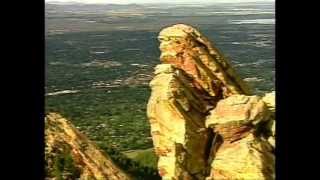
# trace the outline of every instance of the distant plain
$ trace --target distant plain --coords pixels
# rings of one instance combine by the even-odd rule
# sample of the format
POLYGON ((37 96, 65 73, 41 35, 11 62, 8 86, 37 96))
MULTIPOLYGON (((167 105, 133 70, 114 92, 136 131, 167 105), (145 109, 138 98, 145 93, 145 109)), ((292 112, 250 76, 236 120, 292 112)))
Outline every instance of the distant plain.
POLYGON ((152 143, 149 124, 146 117, 146 104, 150 94, 148 84, 153 75, 153 68, 160 63, 157 36, 161 28, 178 23, 185 23, 196 27, 216 45, 230 60, 242 78, 259 94, 274 90, 275 74, 275 52, 274 3, 239 3, 237 4, 189 5, 172 5, 160 4, 138 5, 134 4, 128 5, 64 5, 46 4, 46 94, 46 111, 58 112, 73 122, 77 128, 101 146, 107 145, 123 152, 152 148, 152 143))

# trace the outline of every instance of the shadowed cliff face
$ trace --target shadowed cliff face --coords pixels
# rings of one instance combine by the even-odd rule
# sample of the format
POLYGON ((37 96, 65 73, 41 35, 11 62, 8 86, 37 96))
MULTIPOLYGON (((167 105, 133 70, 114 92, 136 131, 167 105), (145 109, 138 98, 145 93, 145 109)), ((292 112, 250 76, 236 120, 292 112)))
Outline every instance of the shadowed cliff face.
POLYGON ((86 180, 88 179, 97 180, 125 180, 132 179, 116 166, 108 156, 102 153, 97 146, 83 135, 69 122, 58 114, 51 113, 45 118, 46 126, 45 132, 46 144, 46 149, 47 175, 47 179, 54 179, 58 178, 63 179, 74 179, 78 178, 86 180))
POLYGON ((152 92, 148 104, 147 114, 151 125, 151 132, 156 153, 159 157, 158 170, 163 179, 274 179, 274 144, 268 143, 274 141, 275 133, 270 130, 274 125, 274 94, 268 94, 263 98, 251 95, 251 91, 234 70, 229 62, 216 47, 205 38, 199 31, 188 25, 179 24, 165 28, 160 32, 159 37, 161 54, 160 59, 162 63, 155 68, 155 76, 150 84, 152 92))

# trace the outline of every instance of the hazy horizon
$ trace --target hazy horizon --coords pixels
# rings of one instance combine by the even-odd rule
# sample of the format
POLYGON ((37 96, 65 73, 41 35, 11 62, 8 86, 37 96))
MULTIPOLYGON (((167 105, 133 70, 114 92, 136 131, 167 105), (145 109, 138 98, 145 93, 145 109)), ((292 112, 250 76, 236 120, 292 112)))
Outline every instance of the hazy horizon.
POLYGON ((209 0, 199 0, 196 2, 195 2, 192 0, 177 0, 173 1, 167 0, 163 0, 159 2, 158 0, 45 0, 46 3, 76 3, 95 4, 152 4, 150 3, 155 4, 168 3, 172 4, 183 3, 193 4, 204 3, 237 3, 248 2, 252 3, 257 2, 275 2, 275 0, 213 0, 215 1, 209 0))

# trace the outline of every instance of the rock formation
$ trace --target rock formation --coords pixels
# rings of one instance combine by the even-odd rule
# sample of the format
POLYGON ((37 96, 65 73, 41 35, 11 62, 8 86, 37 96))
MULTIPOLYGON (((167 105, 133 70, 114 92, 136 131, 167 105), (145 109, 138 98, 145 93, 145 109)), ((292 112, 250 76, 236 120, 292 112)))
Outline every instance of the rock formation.
MULTIPOLYGON (((74 179, 79 178, 85 180, 126 180, 131 178, 116 166, 108 156, 100 151, 98 147, 86 137, 82 134, 70 123, 66 119, 62 118, 59 114, 51 113, 46 116, 45 123, 46 126, 45 131, 46 147, 45 156, 47 164, 47 179, 54 179, 59 177, 55 177, 50 178, 50 174, 55 173, 56 169, 55 164, 57 160, 58 155, 64 154, 71 159, 71 161, 75 163, 70 165, 75 166, 72 172, 76 172, 79 177, 75 177, 69 172, 62 172, 61 177, 63 179, 74 179)), ((66 166, 66 162, 62 163, 66 166)), ((57 172, 53 175, 57 176, 57 172)), ((62 160, 66 161, 65 159, 62 160)))
POLYGON ((258 127, 270 120, 270 113, 265 103, 260 97, 256 96, 234 95, 222 100, 218 102, 216 109, 212 110, 206 121, 206 126, 211 128, 215 135, 213 147, 217 147, 211 152, 210 156, 214 159, 212 162, 211 174, 209 179, 274 179, 274 159, 273 148, 267 141, 260 137, 263 135, 261 131, 258 127))
POLYGON ((251 94, 250 90, 244 82, 239 77, 235 72, 230 63, 215 46, 208 41, 200 32, 190 26, 182 24, 178 24, 164 29, 160 32, 158 38, 160 42, 161 57, 160 58, 162 62, 172 64, 183 70, 193 78, 195 82, 196 88, 202 87, 210 96, 217 98, 226 97, 235 94, 251 94))
POLYGON ((253 96, 251 90, 236 73, 231 64, 214 45, 207 40, 200 32, 188 25, 179 24, 165 28, 159 33, 159 37, 161 54, 160 59, 162 63, 155 68, 155 75, 150 84, 152 92, 148 104, 147 113, 151 126, 151 130, 155 151, 159 158, 158 165, 159 174, 165 179, 211 179, 274 179, 274 145, 270 144, 276 135, 270 130, 274 123, 274 94, 268 94, 264 97, 253 96))
POLYGON ((155 151, 160 157, 158 164, 159 174, 165 179, 172 179, 174 176, 178 179, 203 179, 207 173, 207 147, 209 138, 208 131, 205 127, 205 116, 203 116, 209 108, 208 103, 201 95, 201 94, 194 86, 192 80, 182 71, 169 64, 164 64, 156 66, 155 77, 151 82, 152 94, 148 106, 148 115, 151 125, 151 129, 155 151), (192 152, 194 149, 198 149, 197 153, 192 152))
POLYGON ((269 133, 267 136, 267 138, 270 144, 275 148, 275 139, 276 135, 275 131, 276 126, 275 117, 275 93, 273 90, 273 92, 265 94, 265 95, 262 99, 266 104, 268 108, 271 113, 271 115, 270 120, 268 125, 269 133))

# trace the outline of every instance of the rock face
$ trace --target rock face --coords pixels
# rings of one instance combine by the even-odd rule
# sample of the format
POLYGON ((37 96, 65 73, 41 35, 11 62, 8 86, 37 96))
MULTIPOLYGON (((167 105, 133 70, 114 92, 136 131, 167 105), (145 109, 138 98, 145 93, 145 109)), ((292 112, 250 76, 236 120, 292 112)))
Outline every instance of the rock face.
POLYGON ((188 25, 178 24, 164 29, 160 32, 159 37, 161 54, 160 59, 162 63, 155 68, 155 75, 150 84, 152 92, 148 104, 147 113, 151 126, 151 130, 155 151, 159 158, 158 165, 159 174, 165 179, 217 179, 274 179, 274 147, 268 141, 273 141, 269 138, 274 136, 271 131, 274 120, 274 103, 272 94, 267 95, 263 98, 251 95, 251 91, 242 79, 236 73, 229 62, 199 31, 188 25))
POLYGON ((51 113, 46 116, 45 122, 46 126, 45 132, 46 144, 45 156, 47 164, 47 179, 54 179, 58 176, 63 179, 75 179, 79 178, 85 180, 126 180, 131 178, 118 168, 106 154, 103 154, 95 144, 89 140, 82 134, 69 122, 58 114, 54 113, 51 113), (67 170, 61 172, 57 172, 60 166, 68 166, 67 170), (58 155, 60 155, 64 153, 64 157, 70 157, 57 160, 58 155), (60 161, 60 164, 56 164, 60 161))
POLYGON ((206 126, 211 128, 216 136, 211 154, 214 159, 212 162, 211 175, 208 179, 274 179, 274 163, 275 161, 272 146, 263 138, 261 138, 263 132, 258 127, 263 126, 266 122, 270 120, 270 113, 265 103, 260 97, 256 96, 234 95, 218 102, 216 109, 212 110, 206 121, 206 126))
POLYGON ((160 157, 158 164, 159 174, 165 179, 203 179, 207 173, 207 146, 209 138, 208 131, 205 127, 205 114, 209 107, 205 99, 202 98, 201 94, 194 86, 191 79, 182 71, 169 64, 157 65, 154 79, 151 81, 152 93, 148 106, 148 115, 151 125, 151 130, 155 151, 160 157), (197 153, 193 153, 193 149, 198 149, 197 153))
POLYGON ((163 63, 167 63, 175 65, 178 68, 182 69, 194 79, 197 88, 201 87, 211 96, 217 98, 226 97, 235 94, 250 94, 250 91, 246 84, 240 79, 231 66, 228 60, 198 31, 190 26, 182 24, 177 24, 162 30, 159 34, 158 38, 160 42, 161 57, 160 58, 163 63))
POLYGON ((275 148, 276 145, 275 144, 276 133, 275 130, 276 126, 275 117, 275 93, 276 92, 266 93, 262 100, 266 103, 268 108, 271 113, 271 119, 268 125, 269 125, 270 133, 269 131, 269 136, 267 137, 270 144, 275 148))

